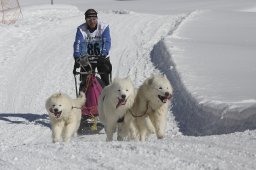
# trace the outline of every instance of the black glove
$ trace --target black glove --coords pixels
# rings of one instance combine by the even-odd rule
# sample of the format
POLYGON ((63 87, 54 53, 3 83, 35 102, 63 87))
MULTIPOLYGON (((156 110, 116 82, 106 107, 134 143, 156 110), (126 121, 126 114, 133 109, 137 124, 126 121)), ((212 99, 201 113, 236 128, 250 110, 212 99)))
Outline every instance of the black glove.
POLYGON ((107 63, 110 62, 110 61, 109 57, 105 58, 107 57, 102 55, 98 58, 98 62, 101 64, 107 63))
POLYGON ((104 72, 109 73, 113 72, 112 71, 112 64, 110 62, 110 57, 107 57, 107 58, 103 56, 101 56, 100 58, 99 56, 98 63, 100 66, 100 67, 104 68, 104 72))
POLYGON ((75 62, 75 63, 79 64, 80 62, 80 58, 74 58, 75 62))
POLYGON ((73 72, 74 75, 78 74, 76 71, 76 69, 80 67, 80 64, 79 63, 75 61, 74 65, 73 72))

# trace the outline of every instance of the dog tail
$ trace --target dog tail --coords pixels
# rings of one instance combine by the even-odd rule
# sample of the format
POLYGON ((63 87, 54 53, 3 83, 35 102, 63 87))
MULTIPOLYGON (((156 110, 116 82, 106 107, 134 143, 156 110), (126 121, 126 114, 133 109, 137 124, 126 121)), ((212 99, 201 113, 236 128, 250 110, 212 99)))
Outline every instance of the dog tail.
POLYGON ((75 103, 76 107, 81 107, 85 104, 86 100, 85 93, 84 92, 80 92, 80 93, 77 99, 74 100, 74 105, 75 103))

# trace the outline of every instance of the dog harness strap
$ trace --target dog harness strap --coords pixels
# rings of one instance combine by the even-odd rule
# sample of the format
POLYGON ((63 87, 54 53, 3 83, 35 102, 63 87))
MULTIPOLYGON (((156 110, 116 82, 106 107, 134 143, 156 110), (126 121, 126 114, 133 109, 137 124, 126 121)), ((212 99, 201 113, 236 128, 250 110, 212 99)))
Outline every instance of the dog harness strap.
POLYGON ((77 108, 75 109, 81 109, 81 108, 73 106, 72 107, 71 109, 77 108))
POLYGON ((130 112, 133 117, 143 117, 146 113, 146 112, 141 115, 137 115, 133 114, 132 110, 130 108, 129 110, 130 112))
POLYGON ((129 109, 130 112, 133 117, 142 117, 146 115, 149 105, 149 100, 147 103, 147 108, 145 112, 141 115, 136 115, 131 111, 133 110, 129 109))

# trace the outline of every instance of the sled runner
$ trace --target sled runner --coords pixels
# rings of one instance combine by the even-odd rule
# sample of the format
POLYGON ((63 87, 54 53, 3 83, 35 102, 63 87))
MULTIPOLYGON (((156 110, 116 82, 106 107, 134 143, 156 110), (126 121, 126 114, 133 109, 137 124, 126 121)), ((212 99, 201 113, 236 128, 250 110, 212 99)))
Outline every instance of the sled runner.
MULTIPOLYGON (((87 57, 83 57, 79 60, 80 68, 80 72, 75 72, 80 75, 80 80, 82 80, 81 84, 80 85, 79 91, 83 91, 86 95, 86 101, 84 105, 83 105, 81 109, 82 113, 82 117, 80 125, 78 132, 79 135, 88 134, 93 134, 98 133, 105 127, 99 122, 98 115, 98 109, 97 111, 98 99, 100 94, 105 85, 101 79, 100 79, 99 75, 105 73, 96 72, 93 70, 91 65, 92 63, 97 64, 100 57, 96 56, 88 56, 90 57, 85 56, 87 57), (89 67, 89 72, 88 70, 89 67)), ((75 73, 74 75, 75 81, 76 95, 78 96, 77 80, 76 75, 75 73)))

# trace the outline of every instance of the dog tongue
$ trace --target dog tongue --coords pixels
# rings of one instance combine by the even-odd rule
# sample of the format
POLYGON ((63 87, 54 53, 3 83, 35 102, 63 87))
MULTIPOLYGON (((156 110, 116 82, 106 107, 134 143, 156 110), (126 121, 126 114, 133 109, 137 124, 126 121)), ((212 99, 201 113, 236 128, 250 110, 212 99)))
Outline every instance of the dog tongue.
POLYGON ((160 100, 164 103, 168 102, 166 101, 169 100, 172 98, 169 96, 162 96, 160 95, 158 96, 160 100))
POLYGON ((54 112, 52 108, 50 108, 49 111, 55 115, 55 117, 59 118, 62 112, 61 111, 59 112, 54 112))
POLYGON ((125 105, 126 103, 125 99, 119 99, 118 97, 118 104, 116 106, 117 109, 120 105, 125 105))
POLYGON ((169 101, 172 97, 172 95, 169 95, 167 98, 169 101))
POLYGON ((60 117, 61 113, 62 112, 57 112, 53 114, 58 118, 60 117))

